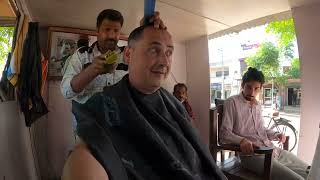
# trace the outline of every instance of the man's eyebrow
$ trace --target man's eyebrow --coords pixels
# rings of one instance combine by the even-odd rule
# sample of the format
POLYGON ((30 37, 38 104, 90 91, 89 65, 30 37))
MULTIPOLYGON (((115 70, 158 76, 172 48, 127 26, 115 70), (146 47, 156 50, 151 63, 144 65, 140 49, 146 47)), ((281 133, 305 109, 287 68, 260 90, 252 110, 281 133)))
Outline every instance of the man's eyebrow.
MULTIPOLYGON (((149 44, 153 45, 157 45, 162 46, 162 44, 156 41, 154 41, 149 44)), ((174 49, 174 46, 170 45, 167 45, 167 47, 174 49)))
POLYGON ((160 45, 161 47, 162 44, 160 42, 154 41, 149 44, 154 45, 160 45))

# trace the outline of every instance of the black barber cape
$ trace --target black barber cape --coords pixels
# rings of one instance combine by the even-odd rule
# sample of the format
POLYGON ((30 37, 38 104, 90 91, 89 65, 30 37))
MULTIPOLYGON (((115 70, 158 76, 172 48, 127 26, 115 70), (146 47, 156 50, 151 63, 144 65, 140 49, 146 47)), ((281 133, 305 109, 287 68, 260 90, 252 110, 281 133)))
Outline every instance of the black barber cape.
POLYGON ((73 101, 73 112, 78 122, 77 129, 78 136, 87 144, 90 151, 97 160, 103 166, 111 180, 217 180, 226 179, 222 172, 218 169, 207 148, 200 140, 195 130, 190 123, 188 115, 183 106, 168 92, 162 88, 152 94, 148 95, 143 94, 130 86, 127 74, 118 84, 106 88, 103 93, 98 93, 88 100, 86 104, 80 104, 73 101))

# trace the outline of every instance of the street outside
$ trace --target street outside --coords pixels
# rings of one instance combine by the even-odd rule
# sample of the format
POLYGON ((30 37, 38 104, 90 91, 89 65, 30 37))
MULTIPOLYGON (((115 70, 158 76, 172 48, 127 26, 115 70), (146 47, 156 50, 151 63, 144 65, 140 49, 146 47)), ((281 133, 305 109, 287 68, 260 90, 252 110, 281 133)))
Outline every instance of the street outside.
MULTIPOLYGON (((290 120, 290 125, 291 123, 298 133, 297 132, 298 141, 299 141, 300 122, 300 107, 298 106, 294 107, 290 106, 286 106, 282 109, 285 109, 278 112, 280 112, 279 117, 284 118, 290 120)), ((267 126, 270 120, 270 115, 272 115, 273 112, 276 112, 270 107, 263 107, 263 115, 265 123, 265 126, 267 126), (269 116, 269 117, 265 117, 265 116, 269 116)), ((297 150, 298 142, 296 146, 295 148, 292 152, 295 154, 297 154, 297 150)))

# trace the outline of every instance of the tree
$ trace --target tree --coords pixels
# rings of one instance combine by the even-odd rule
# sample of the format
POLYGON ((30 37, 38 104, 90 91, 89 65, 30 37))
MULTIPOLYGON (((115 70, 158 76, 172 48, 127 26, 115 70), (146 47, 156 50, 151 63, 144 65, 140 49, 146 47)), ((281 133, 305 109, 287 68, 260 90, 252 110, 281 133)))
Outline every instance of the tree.
POLYGON ((294 48, 293 50, 294 46, 292 42, 290 43, 283 48, 281 53, 282 53, 281 55, 286 59, 290 60, 294 58, 294 48))
POLYGON ((280 66, 279 57, 279 51, 278 49, 273 43, 269 42, 264 42, 266 43, 262 43, 255 55, 248 57, 245 61, 248 66, 256 68, 264 73, 265 76, 267 81, 269 81, 274 78, 278 76, 280 76, 279 70, 280 66))
POLYGON ((7 57, 8 54, 11 50, 11 43, 14 31, 14 27, 0 27, 0 65, 3 64, 5 64, 7 57))
MULTIPOLYGON (((267 33, 271 33, 277 36, 278 38, 277 46, 269 42, 263 43, 259 49, 256 54, 246 59, 246 62, 248 66, 254 67, 263 72, 266 78, 266 82, 272 83, 272 87, 276 85, 281 95, 285 86, 287 83, 289 78, 296 77, 300 76, 300 72, 299 63, 295 62, 298 60, 292 61, 292 66, 287 73, 283 73, 280 67, 280 59, 292 60, 294 57, 294 46, 293 41, 295 41, 296 37, 293 19, 292 18, 287 20, 271 22, 271 23, 267 25, 266 30, 267 33)), ((272 88, 272 100, 274 94, 272 88)), ((272 102, 273 105, 273 99, 272 102)))
POLYGON ((299 58, 296 58, 291 61, 291 65, 287 73, 285 74, 287 74, 289 78, 293 78, 295 79, 300 78, 301 75, 300 70, 300 62, 299 58))
POLYGON ((292 18, 289 19, 281 21, 274 21, 267 25, 266 30, 267 33, 271 33, 277 35, 279 39, 278 45, 279 43, 280 48, 287 46, 295 40, 296 40, 296 34, 294 26, 294 22, 292 18))
POLYGON ((277 86, 282 86, 286 84, 288 79, 288 75, 281 72, 280 67, 280 50, 273 43, 269 42, 265 42, 264 44, 263 42, 255 55, 249 57, 245 60, 247 65, 251 67, 257 68, 258 70, 262 71, 265 76, 267 82, 269 82, 273 79, 277 86))
POLYGON ((288 72, 286 72, 284 76, 288 78, 300 78, 300 62, 298 58, 294 58, 294 52, 293 47, 294 49, 293 41, 297 40, 296 39, 296 34, 294 24, 294 22, 292 18, 286 20, 280 21, 270 22, 272 23, 268 24, 266 28, 266 32, 269 33, 275 34, 279 38, 278 43, 278 48, 279 46, 281 56, 288 60, 291 60, 291 67, 290 67, 288 72))
MULTIPOLYGON (((274 84, 278 87, 278 91, 279 90, 284 87, 288 80, 287 76, 280 71, 280 62, 279 58, 280 54, 280 50, 274 44, 270 42, 266 42, 261 45, 256 54, 250 57, 245 60, 248 66, 257 68, 258 70, 262 71, 265 76, 267 82, 271 82, 272 84, 271 98, 274 99, 274 90, 273 88, 274 84)), ((272 99, 272 103, 273 105, 273 101, 272 99)))

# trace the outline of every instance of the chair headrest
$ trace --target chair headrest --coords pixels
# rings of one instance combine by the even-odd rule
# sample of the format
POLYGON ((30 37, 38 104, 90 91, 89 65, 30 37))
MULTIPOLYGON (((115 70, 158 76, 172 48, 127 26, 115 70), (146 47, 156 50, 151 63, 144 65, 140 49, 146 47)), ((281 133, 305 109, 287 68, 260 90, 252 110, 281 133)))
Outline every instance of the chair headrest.
POLYGON ((221 105, 223 105, 225 100, 221 99, 217 99, 216 97, 215 102, 215 104, 216 106, 221 105))

